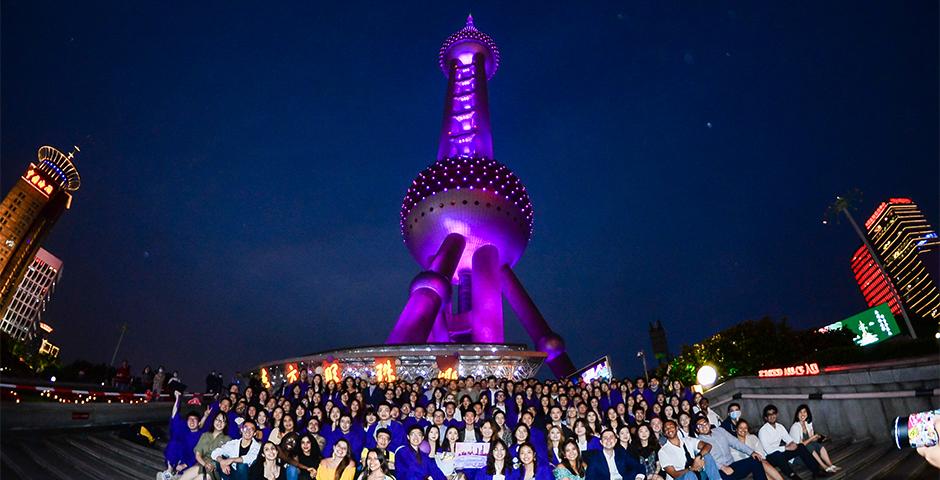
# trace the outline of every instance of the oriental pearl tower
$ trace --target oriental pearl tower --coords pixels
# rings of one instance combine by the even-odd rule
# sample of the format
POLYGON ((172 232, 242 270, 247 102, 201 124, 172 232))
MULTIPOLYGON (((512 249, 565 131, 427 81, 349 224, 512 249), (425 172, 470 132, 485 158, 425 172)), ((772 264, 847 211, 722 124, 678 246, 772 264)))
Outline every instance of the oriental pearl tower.
POLYGON ((547 355, 546 362, 557 377, 569 376, 575 370, 560 336, 551 329, 513 271, 530 239, 533 225, 533 210, 526 188, 513 172, 494 158, 488 99, 488 81, 497 73, 501 54, 492 38, 475 27, 472 18, 468 16, 466 25, 444 41, 439 54, 439 63, 447 82, 437 161, 417 175, 404 197, 400 215, 404 243, 423 270, 412 281, 408 299, 386 344, 448 343, 499 344, 504 343, 503 296, 538 349, 547 355))

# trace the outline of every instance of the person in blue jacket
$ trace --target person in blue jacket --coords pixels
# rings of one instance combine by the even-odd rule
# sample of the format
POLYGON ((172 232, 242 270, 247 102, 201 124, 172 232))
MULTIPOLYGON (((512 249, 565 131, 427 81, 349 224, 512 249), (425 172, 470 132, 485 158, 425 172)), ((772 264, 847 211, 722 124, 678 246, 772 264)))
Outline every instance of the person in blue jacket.
POLYGON ((624 480, 641 480, 645 478, 645 470, 639 462, 618 445, 618 439, 616 433, 608 428, 603 430, 600 439, 602 450, 591 455, 587 460, 588 465, 584 480, 612 480, 611 464, 617 469, 617 474, 624 480))
POLYGON ((518 468, 515 468, 509 476, 510 480, 553 480, 553 475, 552 470, 546 462, 538 460, 535 448, 530 442, 525 442, 519 447, 518 454, 519 461, 518 468))
POLYGON ((445 476, 437 466, 436 462, 420 449, 424 439, 424 434, 420 426, 414 425, 407 430, 407 444, 399 447, 395 451, 396 480, 446 480, 445 476))
POLYGON ((501 439, 496 439, 491 443, 487 458, 486 466, 477 472, 472 480, 508 480, 512 474, 512 470, 510 466, 510 460, 508 456, 508 449, 505 443, 501 439))
POLYGON ((345 439, 350 444, 351 452, 355 452, 354 457, 365 448, 366 440, 364 431, 360 428, 354 428, 351 416, 346 413, 342 413, 338 422, 339 428, 332 433, 329 437, 325 437, 326 441, 326 445, 323 451, 324 456, 328 457, 332 454, 332 450, 335 443, 341 439, 345 439))
MULTIPOLYGON (((405 430, 401 423, 391 418, 391 405, 383 401, 377 408, 377 412, 378 421, 369 426, 370 427, 366 430, 365 441, 366 439, 365 448, 375 448, 376 444, 375 440, 377 429, 384 428, 390 432, 392 437, 389 449, 395 449, 406 444, 405 435, 405 430)), ((417 425, 413 425, 409 430, 417 425)))
POLYGON ((179 407, 181 392, 174 392, 176 397, 172 411, 169 429, 169 439, 164 454, 168 468, 167 472, 173 474, 178 473, 196 464, 194 449, 202 433, 199 428, 199 424, 201 417, 197 412, 191 411, 184 417, 179 414, 179 407))

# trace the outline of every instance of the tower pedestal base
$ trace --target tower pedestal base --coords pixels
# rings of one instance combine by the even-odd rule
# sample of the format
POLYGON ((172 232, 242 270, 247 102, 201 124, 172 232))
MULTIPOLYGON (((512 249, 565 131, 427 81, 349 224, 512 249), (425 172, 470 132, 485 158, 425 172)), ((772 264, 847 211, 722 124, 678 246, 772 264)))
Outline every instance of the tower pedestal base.
POLYGON ((312 374, 322 374, 325 381, 343 377, 364 378, 377 377, 382 380, 392 380, 391 375, 400 380, 412 381, 419 377, 429 380, 435 378, 455 379, 459 377, 473 376, 477 378, 491 376, 515 380, 534 377, 546 358, 546 353, 529 350, 525 345, 509 344, 409 344, 367 346, 329 351, 267 363, 252 369, 263 381, 275 386, 293 382, 292 378, 299 378, 299 371, 305 369, 312 374))

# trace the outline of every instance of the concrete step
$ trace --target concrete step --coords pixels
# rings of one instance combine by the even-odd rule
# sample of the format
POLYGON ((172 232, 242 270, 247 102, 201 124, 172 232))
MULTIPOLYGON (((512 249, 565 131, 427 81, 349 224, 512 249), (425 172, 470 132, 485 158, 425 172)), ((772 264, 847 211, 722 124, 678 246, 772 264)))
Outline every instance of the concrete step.
POLYGON ((102 472, 90 472, 84 470, 64 456, 53 454, 44 448, 43 444, 38 439, 26 441, 15 446, 21 453, 18 458, 28 457, 39 467, 29 470, 25 478, 34 479, 68 480, 72 479, 89 480, 102 477, 97 475, 102 472))
POLYGON ((4 443, 0 449, 0 473, 3 479, 13 478, 20 479, 47 478, 45 469, 30 456, 25 453, 21 445, 16 444, 4 443))
MULTIPOLYGON (((830 478, 834 479, 853 478, 846 475, 844 464, 849 460, 863 454, 869 449, 872 443, 870 439, 864 439, 854 442, 846 440, 828 442, 824 445, 832 461, 837 465, 844 469, 830 478)), ((811 471, 807 468, 799 461, 795 461, 791 464, 795 472, 804 478, 809 478, 812 476, 811 471)))
POLYGON ((42 443, 43 447, 50 455, 54 455, 68 461, 73 467, 74 471, 70 472, 76 478, 105 478, 110 477, 115 478, 119 477, 122 473, 113 469, 107 464, 87 455, 83 452, 72 447, 62 439, 45 438, 42 443))
POLYGON ((905 449, 899 450, 892 444, 889 449, 883 455, 870 465, 863 471, 859 472, 854 478, 861 480, 872 480, 888 478, 898 478, 893 476, 896 469, 899 465, 911 455, 917 456, 916 451, 912 449, 905 449))
POLYGON ((875 478, 879 480, 936 480, 940 477, 940 473, 930 465, 913 449, 905 449, 901 451, 908 454, 899 462, 893 466, 891 470, 882 472, 881 476, 875 478))
POLYGON ((69 437, 65 439, 68 444, 103 463, 107 464, 112 469, 121 472, 121 477, 126 478, 155 478, 156 471, 149 468, 136 462, 116 457, 112 452, 103 449, 99 446, 74 438, 69 437))
POLYGON ((98 449, 111 453, 113 458, 117 458, 124 459, 126 464, 133 465, 138 465, 144 469, 159 471, 166 468, 162 461, 157 461, 149 457, 144 456, 133 450, 128 449, 121 444, 108 439, 102 439, 95 436, 88 436, 87 441, 92 443, 98 449))
POLYGON ((878 444, 872 445, 848 459, 844 463, 840 465, 843 469, 842 473, 844 477, 853 479, 858 478, 873 470, 879 470, 878 464, 880 460, 892 453, 892 448, 897 449, 893 446, 888 444, 878 444))
POLYGON ((147 447, 122 438, 112 432, 102 437, 109 441, 122 446, 127 449, 137 452, 144 457, 152 459, 161 464, 164 462, 164 456, 162 451, 155 448, 157 447, 147 447))

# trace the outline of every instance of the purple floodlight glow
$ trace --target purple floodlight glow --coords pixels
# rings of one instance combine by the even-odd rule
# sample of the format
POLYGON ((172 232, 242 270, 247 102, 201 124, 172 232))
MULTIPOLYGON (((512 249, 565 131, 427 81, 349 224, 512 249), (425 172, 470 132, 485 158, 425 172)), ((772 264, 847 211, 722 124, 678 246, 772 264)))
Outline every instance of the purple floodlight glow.
POLYGON ((412 280, 409 298, 386 343, 456 342, 503 343, 503 296, 507 299, 538 349, 548 354, 547 363, 558 377, 575 371, 562 339, 551 330, 511 269, 522 255, 531 237, 534 216, 531 201, 524 185, 511 170, 494 159, 490 123, 487 83, 499 66, 499 53, 494 41, 474 27, 472 17, 468 17, 467 25, 447 39, 441 49, 440 62, 448 81, 437 161, 418 174, 407 191, 400 212, 401 232, 406 246, 424 270, 412 280), (457 314, 453 312, 454 289, 459 298, 457 314))

